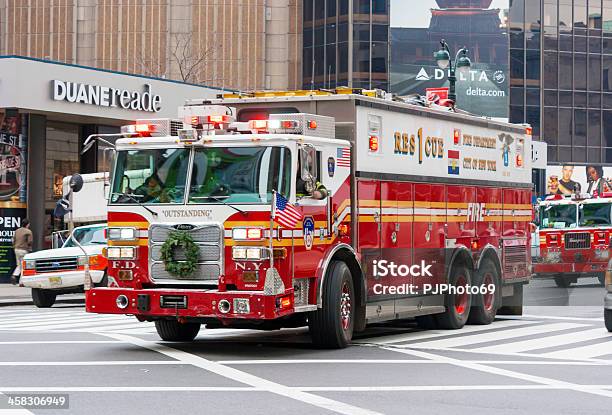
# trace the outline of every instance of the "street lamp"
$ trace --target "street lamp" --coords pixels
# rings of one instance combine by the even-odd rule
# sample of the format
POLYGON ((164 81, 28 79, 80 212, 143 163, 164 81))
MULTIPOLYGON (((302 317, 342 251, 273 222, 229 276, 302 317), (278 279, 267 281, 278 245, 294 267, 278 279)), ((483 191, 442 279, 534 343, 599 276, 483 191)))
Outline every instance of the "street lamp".
POLYGON ((465 47, 461 48, 457 53, 454 61, 451 60, 451 55, 449 47, 445 40, 443 38, 440 43, 442 47, 439 51, 435 52, 434 56, 440 69, 444 70, 449 69, 449 74, 448 79, 450 84, 449 93, 449 98, 453 103, 454 106, 457 100, 456 91, 456 80, 457 82, 456 71, 457 71, 461 74, 467 75, 469 73, 471 66, 471 62, 468 56, 468 49, 465 47))

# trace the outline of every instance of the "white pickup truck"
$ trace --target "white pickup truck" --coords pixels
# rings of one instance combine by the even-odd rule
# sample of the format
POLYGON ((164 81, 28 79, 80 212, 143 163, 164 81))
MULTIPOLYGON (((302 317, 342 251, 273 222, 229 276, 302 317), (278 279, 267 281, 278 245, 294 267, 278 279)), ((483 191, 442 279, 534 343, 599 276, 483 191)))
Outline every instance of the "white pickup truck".
POLYGON ((106 270, 107 266, 107 261, 103 254, 103 250, 106 246, 105 229, 107 224, 94 224, 75 228, 69 237, 61 248, 44 250, 27 254, 24 258, 20 283, 24 286, 32 288, 32 296, 34 304, 38 307, 50 307, 54 304, 57 295, 64 294, 82 292, 85 275, 85 267, 88 260, 91 278, 93 283, 98 286, 107 286, 106 270), (88 255, 86 256, 81 248, 75 243, 76 239, 88 255))

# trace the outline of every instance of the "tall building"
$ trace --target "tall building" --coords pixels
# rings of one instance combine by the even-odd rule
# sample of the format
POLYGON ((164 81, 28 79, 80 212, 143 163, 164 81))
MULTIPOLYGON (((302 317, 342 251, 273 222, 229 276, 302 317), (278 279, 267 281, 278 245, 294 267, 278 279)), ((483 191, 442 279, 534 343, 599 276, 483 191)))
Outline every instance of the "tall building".
POLYGON ((359 88, 379 88, 387 90, 389 85, 388 60, 389 49, 388 45, 389 35, 389 0, 303 0, 304 45, 302 62, 303 70, 303 87, 307 89, 312 88, 324 88, 340 86, 349 86, 359 88))
POLYGON ((0 55, 19 55, 125 72, 179 80, 222 88, 246 90, 295 88, 301 80, 301 0, 45 0, 0 0, 0 55))
POLYGON ((612 164, 612 0, 545 0, 538 2, 522 0, 512 0, 510 9, 511 73, 510 120, 514 122, 530 122, 534 127, 534 133, 548 143, 548 159, 550 163, 601 164, 612 164))

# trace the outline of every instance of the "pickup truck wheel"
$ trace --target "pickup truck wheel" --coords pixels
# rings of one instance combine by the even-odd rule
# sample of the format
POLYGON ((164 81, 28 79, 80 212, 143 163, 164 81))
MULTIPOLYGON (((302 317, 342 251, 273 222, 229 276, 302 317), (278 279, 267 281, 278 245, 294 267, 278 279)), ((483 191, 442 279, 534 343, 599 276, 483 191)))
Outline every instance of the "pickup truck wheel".
POLYGON ((155 326, 158 334, 163 341, 180 341, 189 342, 194 340, 200 329, 200 323, 180 323, 176 320, 155 320, 155 326))
POLYGON ((108 277, 107 272, 105 269, 103 277, 100 281, 100 282, 94 285, 97 287, 108 287, 108 277))
POLYGON ((473 286, 483 289, 488 289, 486 294, 481 293, 472 296, 472 305, 468 320, 468 324, 482 325, 486 325, 490 324, 494 321, 497 311, 500 306, 500 301, 501 297, 498 291, 500 290, 499 283, 499 278, 497 270, 493 262, 487 259, 483 261, 479 269, 475 274, 473 282, 473 286), (496 287, 492 292, 488 290, 489 285, 496 287))
POLYGON ((352 338, 356 308, 354 287, 350 270, 344 262, 332 261, 328 268, 322 289, 322 308, 309 313, 308 321, 310 333, 314 344, 319 347, 337 349, 346 347, 350 342, 352 338))
POLYGON ((51 290, 47 290, 35 288, 32 288, 31 293, 32 291, 32 298, 35 305, 39 308, 48 308, 52 306, 55 302, 57 294, 51 290))
POLYGON ((572 285, 572 280, 569 278, 559 275, 554 277, 555 284, 560 288, 568 288, 572 285))
POLYGON ((612 332, 612 309, 604 309, 604 317, 605 325, 606 329, 610 332, 612 332))
POLYGON ((465 293, 452 293, 446 294, 445 302, 446 310, 444 313, 436 315, 438 327, 442 329, 460 329, 466 324, 470 310, 472 300, 471 296, 467 291, 467 287, 471 286, 471 277, 469 269, 465 266, 456 264, 452 267, 449 283, 452 287, 466 287, 465 293))

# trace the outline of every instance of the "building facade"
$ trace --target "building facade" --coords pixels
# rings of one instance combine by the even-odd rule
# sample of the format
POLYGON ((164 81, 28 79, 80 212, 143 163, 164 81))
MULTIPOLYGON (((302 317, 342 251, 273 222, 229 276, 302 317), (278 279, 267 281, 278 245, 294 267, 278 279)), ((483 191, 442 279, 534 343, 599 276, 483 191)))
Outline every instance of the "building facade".
POLYGON ((149 76, 166 78, 230 89, 250 90, 295 88, 301 80, 301 59, 302 37, 301 0, 26 0, 0 0, 0 55, 19 55, 149 76))

